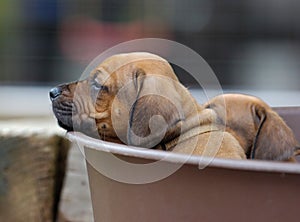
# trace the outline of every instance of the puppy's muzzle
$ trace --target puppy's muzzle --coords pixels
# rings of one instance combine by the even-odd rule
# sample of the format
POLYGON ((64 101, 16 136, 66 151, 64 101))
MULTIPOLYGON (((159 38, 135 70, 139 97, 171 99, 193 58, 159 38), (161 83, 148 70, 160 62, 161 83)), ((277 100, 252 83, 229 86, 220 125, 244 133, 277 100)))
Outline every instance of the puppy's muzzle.
POLYGON ((68 90, 66 85, 60 85, 56 87, 51 89, 49 93, 49 96, 52 103, 52 108, 55 115, 58 121, 58 124, 65 129, 72 132, 73 128, 72 116, 73 110, 73 102, 71 97, 65 95, 67 94, 62 92, 67 92, 68 90))

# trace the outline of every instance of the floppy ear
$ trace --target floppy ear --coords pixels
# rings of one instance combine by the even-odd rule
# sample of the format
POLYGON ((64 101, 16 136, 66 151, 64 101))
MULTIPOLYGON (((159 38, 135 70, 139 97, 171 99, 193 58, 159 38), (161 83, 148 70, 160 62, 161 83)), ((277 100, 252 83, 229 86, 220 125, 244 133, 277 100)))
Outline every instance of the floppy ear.
POLYGON ((137 93, 137 97, 139 97, 139 95, 143 86, 144 81, 146 74, 144 70, 140 68, 138 68, 133 71, 132 76, 134 86, 137 93))
POLYGON ((252 113, 254 121, 256 133, 251 151, 250 158, 253 159, 278 160, 286 160, 295 154, 295 149, 297 144, 296 140, 292 131, 286 124, 280 116, 274 111, 270 109, 266 109, 263 107, 258 105, 252 106, 252 113))
MULTIPOLYGON (((147 77, 145 73, 142 69, 137 69, 133 75, 133 82, 136 92, 136 98, 131 108, 129 115, 129 128, 127 131, 127 143, 131 145, 149 148, 152 148, 159 144, 177 137, 180 133, 180 129, 181 115, 172 101, 173 98, 169 98, 160 92, 165 91, 160 87, 168 87, 161 83, 159 78, 155 78, 155 76, 147 77)), ((177 93, 175 88, 169 87, 168 90, 173 94, 177 93)))

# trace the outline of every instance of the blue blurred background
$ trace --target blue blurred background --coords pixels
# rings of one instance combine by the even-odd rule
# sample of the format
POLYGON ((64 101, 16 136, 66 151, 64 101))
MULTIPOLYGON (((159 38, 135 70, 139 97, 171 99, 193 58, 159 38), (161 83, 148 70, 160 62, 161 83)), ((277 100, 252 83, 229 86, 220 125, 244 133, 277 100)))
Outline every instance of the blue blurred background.
MULTIPOLYGON (((0 0, 0 85, 28 85, 49 86, 77 79, 85 68, 93 58, 105 50, 119 43, 137 38, 150 37, 170 39, 186 45, 196 51, 206 60, 216 73, 223 87, 232 88, 287 90, 300 90, 300 24, 300 0, 246 0, 242 1, 230 0, 121 0, 0 0)), ((180 71, 178 72, 183 82, 189 86, 193 86, 194 82, 180 71)))

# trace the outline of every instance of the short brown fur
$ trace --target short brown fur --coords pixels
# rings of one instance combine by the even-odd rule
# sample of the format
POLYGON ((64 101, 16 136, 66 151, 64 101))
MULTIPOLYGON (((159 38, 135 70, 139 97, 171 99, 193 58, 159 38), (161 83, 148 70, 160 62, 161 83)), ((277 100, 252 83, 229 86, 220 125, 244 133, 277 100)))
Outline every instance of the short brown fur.
POLYGON ((107 141, 151 148, 163 149, 186 153, 224 158, 244 159, 252 156, 257 159, 266 159, 285 160, 291 157, 295 152, 292 148, 296 142, 291 131, 276 113, 271 110, 266 104, 256 98, 239 95, 226 95, 222 97, 217 97, 203 106, 197 103, 186 88, 181 85, 168 62, 160 57, 149 53, 130 53, 114 55, 103 62, 84 80, 59 86, 60 94, 51 97, 54 114, 57 118, 60 126, 68 130, 80 131, 88 135, 107 141), (152 117, 161 118, 156 120, 155 124, 151 126, 152 117), (251 149, 255 142, 255 150, 251 149))

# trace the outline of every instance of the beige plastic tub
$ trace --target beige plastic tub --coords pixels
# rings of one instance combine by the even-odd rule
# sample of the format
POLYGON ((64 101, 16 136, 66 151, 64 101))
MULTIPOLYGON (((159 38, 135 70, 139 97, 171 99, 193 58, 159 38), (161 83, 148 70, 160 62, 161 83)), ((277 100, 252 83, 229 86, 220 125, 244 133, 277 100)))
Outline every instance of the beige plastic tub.
MULTIPOLYGON (((205 222, 214 221, 218 222, 223 221, 237 222, 246 221, 300 221, 300 164, 274 162, 270 161, 211 159, 193 156, 189 157, 185 155, 155 150, 134 148, 95 140, 78 133, 68 133, 69 139, 79 144, 87 158, 87 164, 95 221, 111 222, 177 221, 201 221, 205 222)), ((298 140, 300 135, 300 107, 290 107, 288 108, 277 108, 278 113, 284 118, 289 126, 293 129, 298 140)))

